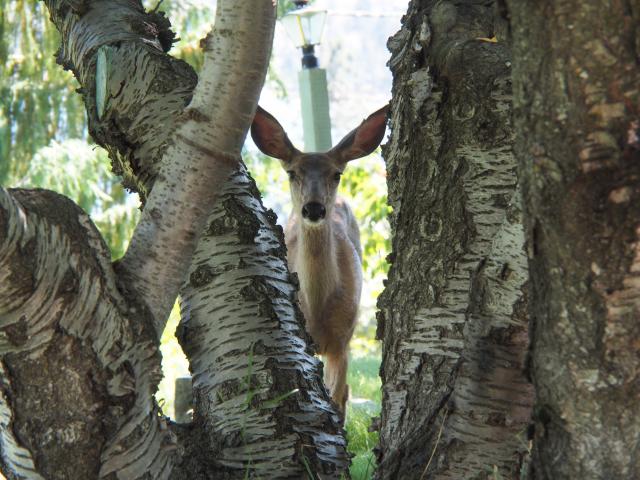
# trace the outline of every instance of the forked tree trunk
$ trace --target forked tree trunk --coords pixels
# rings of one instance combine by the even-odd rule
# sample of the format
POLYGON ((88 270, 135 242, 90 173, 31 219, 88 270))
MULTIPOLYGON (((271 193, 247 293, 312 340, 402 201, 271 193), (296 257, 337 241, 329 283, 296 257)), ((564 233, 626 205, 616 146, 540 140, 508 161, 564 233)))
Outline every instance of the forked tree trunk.
POLYGON ((496 43, 488 41, 497 30, 493 7, 484 3, 412 0, 400 31, 389 42, 394 79, 390 142, 383 150, 388 166, 389 201, 392 207, 393 250, 388 284, 380 300, 379 339, 383 341, 383 403, 376 479, 483 478, 496 471, 503 478, 517 478, 527 452, 526 432, 532 401, 532 390, 523 373, 528 342, 527 315, 527 271, 515 160, 512 150, 510 59, 503 37, 496 43))
POLYGON ((0 191, 0 354, 2 374, 0 405, 1 470, 9 478, 85 479, 96 478, 267 478, 276 472, 279 478, 303 478, 310 468, 319 478, 339 478, 348 464, 342 432, 318 373, 318 363, 307 349, 299 315, 291 301, 293 291, 282 255, 282 240, 242 167, 239 154, 266 70, 274 19, 272 0, 220 1, 214 35, 207 37, 203 78, 189 105, 195 76, 188 66, 165 55, 173 36, 160 15, 147 15, 136 2, 114 0, 103 2, 48 2, 52 18, 63 35, 59 61, 73 70, 82 86, 92 132, 99 142, 108 146, 116 169, 123 171, 128 185, 140 191, 147 204, 128 253, 113 271, 104 243, 86 215, 68 200, 47 191, 0 191), (202 230, 207 232, 198 250, 208 263, 196 262, 185 292, 190 314, 183 328, 183 342, 190 355, 198 389, 194 425, 170 425, 152 400, 160 378, 159 337, 202 230), (104 68, 103 88, 96 89, 96 58, 104 68), (227 341, 216 344, 215 333, 227 334, 227 341), (209 272, 218 278, 208 291, 209 272), (210 250, 212 236, 221 241, 210 250), (231 303, 219 303, 224 294, 231 303))
POLYGON ((287 268, 282 230, 275 222, 275 214, 263 208, 254 182, 242 167, 221 191, 218 203, 209 216, 203 237, 194 254, 187 281, 181 293, 182 320, 178 329, 180 342, 189 360, 193 378, 195 438, 208 438, 208 443, 193 442, 191 453, 204 461, 211 459, 219 472, 246 473, 253 478, 286 479, 302 478, 301 466, 307 464, 317 479, 337 478, 347 474, 349 462, 339 417, 322 384, 320 363, 307 346, 307 337, 301 322, 302 317, 296 302, 296 291, 287 268))
POLYGON ((531 276, 532 370, 536 393, 534 453, 535 479, 637 479, 640 471, 640 355, 640 228, 640 1, 628 0, 605 2, 590 0, 528 2, 513 0, 509 2, 514 44, 514 70, 515 114, 531 276))

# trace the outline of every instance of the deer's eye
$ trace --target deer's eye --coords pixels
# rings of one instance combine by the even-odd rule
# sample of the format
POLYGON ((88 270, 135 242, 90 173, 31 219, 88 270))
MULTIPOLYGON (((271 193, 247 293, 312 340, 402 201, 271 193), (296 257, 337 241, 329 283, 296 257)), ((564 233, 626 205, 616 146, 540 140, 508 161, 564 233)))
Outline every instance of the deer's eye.
POLYGON ((335 173, 333 179, 334 177, 334 181, 339 182, 342 174, 342 172, 339 172, 339 171, 335 173))
POLYGON ((287 171, 288 176, 290 181, 292 181, 296 180, 297 177, 295 172, 291 170, 289 171, 287 171))

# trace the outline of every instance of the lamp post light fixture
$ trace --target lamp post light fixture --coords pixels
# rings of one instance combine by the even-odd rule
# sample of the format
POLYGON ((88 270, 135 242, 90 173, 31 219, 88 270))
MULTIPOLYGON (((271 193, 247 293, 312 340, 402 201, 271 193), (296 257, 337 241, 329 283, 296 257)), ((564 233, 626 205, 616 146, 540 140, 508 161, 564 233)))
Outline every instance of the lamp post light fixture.
POLYGON ((294 2, 298 8, 283 16, 281 23, 297 47, 302 49, 302 69, 298 75, 302 112, 305 150, 309 152, 328 151, 331 147, 331 128, 326 73, 324 69, 318 67, 318 61, 315 55, 315 45, 320 44, 327 12, 307 6, 307 0, 298 0, 294 2))

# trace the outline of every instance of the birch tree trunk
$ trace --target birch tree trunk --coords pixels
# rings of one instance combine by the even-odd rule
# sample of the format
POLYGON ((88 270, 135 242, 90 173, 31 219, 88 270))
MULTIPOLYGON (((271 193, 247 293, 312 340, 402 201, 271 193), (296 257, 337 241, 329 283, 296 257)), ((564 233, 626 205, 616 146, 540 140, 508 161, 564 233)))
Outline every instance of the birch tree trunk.
POLYGON ((509 3, 514 43, 515 118, 518 137, 518 154, 523 188, 529 263, 531 271, 532 371, 536 392, 534 455, 534 477, 541 479, 633 479, 640 473, 640 406, 637 399, 640 393, 638 345, 640 341, 639 225, 640 211, 640 60, 640 4, 637 0, 604 2, 590 0, 525 2, 513 0, 509 3))
POLYGON ((10 478, 47 479, 92 478, 140 478, 149 473, 155 478, 168 478, 176 443, 152 398, 160 377, 160 355, 145 313, 131 310, 117 289, 106 246, 86 214, 67 199, 52 192, 20 190, 9 192, 3 189, 0 193, 0 309, 2 384, 0 414, 2 457, 2 472, 10 478))
POLYGON ((517 478, 527 453, 526 431, 532 402, 532 389, 524 375, 524 362, 528 344, 527 307, 527 271, 515 161, 512 148, 510 57, 504 37, 490 43, 500 26, 495 9, 489 2, 459 2, 412 0, 400 31, 389 42, 394 79, 390 142, 383 150, 388 166, 389 201, 392 207, 393 250, 388 284, 379 302, 378 338, 383 341, 383 399, 376 479, 485 478, 496 471, 504 478, 517 478))
POLYGON ((47 2, 52 19, 63 35, 58 61, 72 70, 81 83, 92 135, 109 149, 114 168, 147 204, 126 256, 113 269, 106 247, 87 216, 68 200, 46 191, 0 191, 0 428, 1 470, 9 478, 119 478, 266 478, 277 466, 278 478, 303 478, 310 467, 318 478, 339 478, 348 464, 343 435, 318 372, 318 363, 306 346, 300 316, 290 300, 294 292, 282 256, 282 240, 241 164, 239 152, 255 108, 266 69, 276 10, 271 0, 219 1, 215 32, 206 39, 204 73, 192 97, 196 77, 189 67, 165 55, 173 38, 167 21, 157 14, 146 14, 139 3, 121 0, 98 2, 47 2), (242 311, 228 311, 215 295, 196 298, 203 290, 202 262, 196 263, 185 293, 192 295, 182 338, 196 376, 196 411, 193 425, 175 425, 166 421, 152 398, 161 376, 158 339, 203 230, 207 232, 198 250, 205 253, 211 242, 206 235, 227 235, 215 248, 229 247, 235 235, 243 248, 220 253, 206 268, 227 273, 215 286, 227 295, 243 299, 242 311), (209 332, 240 324, 244 326, 218 349, 209 332), (245 215, 236 217, 227 205, 241 205, 245 215), (227 356, 238 362, 233 372, 226 368, 227 356))
POLYGON ((336 478, 348 472, 349 461, 337 411, 325 395, 320 363, 307 346, 308 339, 301 322, 302 316, 297 306, 296 291, 287 268, 282 229, 275 224, 275 213, 265 210, 260 201, 253 181, 242 168, 221 191, 219 201, 209 216, 204 236, 194 254, 189 276, 181 296, 182 321, 178 330, 181 344, 190 361, 194 391, 194 417, 196 429, 209 440, 207 448, 194 443, 194 454, 204 457, 215 457, 220 471, 249 471, 257 478, 302 478, 301 465, 307 463, 317 479, 336 478))

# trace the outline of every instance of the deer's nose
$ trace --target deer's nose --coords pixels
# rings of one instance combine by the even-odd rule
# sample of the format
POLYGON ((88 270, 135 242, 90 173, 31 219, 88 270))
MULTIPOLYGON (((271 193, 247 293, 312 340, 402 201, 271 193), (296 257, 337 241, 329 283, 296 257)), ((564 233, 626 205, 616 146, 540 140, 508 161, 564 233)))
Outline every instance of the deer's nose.
POLYGON ((325 206, 317 202, 309 202, 302 207, 302 214, 303 218, 307 219, 314 222, 324 218, 326 214, 325 206))

